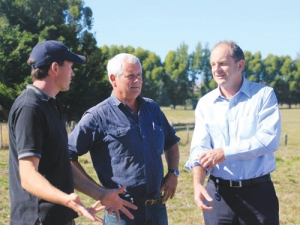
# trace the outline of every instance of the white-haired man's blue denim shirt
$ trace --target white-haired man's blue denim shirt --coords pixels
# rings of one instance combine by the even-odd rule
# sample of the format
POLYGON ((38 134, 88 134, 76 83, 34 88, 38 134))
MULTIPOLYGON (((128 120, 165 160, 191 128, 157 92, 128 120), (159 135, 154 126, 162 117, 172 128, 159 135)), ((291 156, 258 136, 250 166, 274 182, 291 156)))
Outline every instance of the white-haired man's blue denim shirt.
POLYGON ((150 99, 138 96, 139 110, 138 116, 126 105, 119 101, 112 91, 111 96, 97 105, 86 111, 81 120, 69 136, 69 155, 71 160, 77 161, 79 156, 83 155, 89 151, 92 159, 95 170, 102 185, 108 188, 117 188, 125 185, 127 193, 134 197, 141 198, 156 198, 160 196, 164 173, 162 157, 163 152, 170 148, 179 141, 179 137, 176 136, 175 131, 168 121, 157 103, 150 99))
POLYGON ((276 96, 272 88, 258 83, 250 82, 243 78, 243 83, 239 91, 230 100, 222 97, 219 88, 212 91, 200 99, 195 111, 196 122, 190 150, 190 157, 184 167, 190 170, 195 166, 201 166, 199 162, 199 155, 203 152, 218 148, 223 148, 226 160, 216 166, 207 173, 228 180, 244 180, 262 176, 271 172, 276 169, 276 162, 274 153, 279 147, 281 131, 281 117, 276 96))

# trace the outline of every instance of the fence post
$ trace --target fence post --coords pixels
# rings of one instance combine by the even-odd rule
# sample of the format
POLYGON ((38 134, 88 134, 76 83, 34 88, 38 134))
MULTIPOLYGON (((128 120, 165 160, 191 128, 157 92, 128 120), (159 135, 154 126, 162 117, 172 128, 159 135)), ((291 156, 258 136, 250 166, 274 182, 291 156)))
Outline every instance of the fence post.
POLYGON ((288 135, 286 133, 285 135, 284 142, 285 146, 287 146, 288 139, 288 135))
POLYGON ((188 145, 189 141, 189 125, 187 125, 187 140, 186 142, 188 145))
POLYGON ((1 151, 3 148, 3 144, 2 131, 2 124, 0 121, 0 147, 1 151))

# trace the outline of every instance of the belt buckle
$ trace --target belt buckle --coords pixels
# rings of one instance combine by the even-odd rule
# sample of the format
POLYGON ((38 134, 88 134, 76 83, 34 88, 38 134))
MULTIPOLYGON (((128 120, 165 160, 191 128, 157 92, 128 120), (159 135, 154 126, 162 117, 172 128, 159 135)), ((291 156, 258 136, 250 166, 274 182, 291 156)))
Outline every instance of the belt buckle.
POLYGON ((155 200, 153 199, 149 199, 145 201, 145 206, 150 206, 154 204, 155 202, 155 200))
POLYGON ((238 183, 238 185, 234 185, 232 181, 230 179, 230 187, 233 187, 238 188, 242 187, 242 181, 233 181, 236 182, 238 183))

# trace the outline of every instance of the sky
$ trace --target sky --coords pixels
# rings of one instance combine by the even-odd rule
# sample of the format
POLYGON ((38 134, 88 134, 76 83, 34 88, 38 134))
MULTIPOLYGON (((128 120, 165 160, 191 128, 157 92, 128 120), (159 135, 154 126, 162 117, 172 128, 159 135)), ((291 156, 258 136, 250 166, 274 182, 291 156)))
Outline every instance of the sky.
POLYGON ((94 18, 92 31, 95 35, 99 47, 106 45, 108 46, 115 45, 131 46, 135 48, 141 47, 142 49, 151 51, 159 55, 163 62, 169 51, 176 51, 179 46, 183 43, 188 46, 188 53, 193 52, 199 42, 204 47, 207 45, 210 50, 218 42, 224 40, 234 40, 244 51, 248 51, 254 54, 259 51, 264 59, 270 54, 278 56, 289 56, 294 60, 300 53, 300 0, 266 0, 84 0, 85 5, 92 9, 94 18))

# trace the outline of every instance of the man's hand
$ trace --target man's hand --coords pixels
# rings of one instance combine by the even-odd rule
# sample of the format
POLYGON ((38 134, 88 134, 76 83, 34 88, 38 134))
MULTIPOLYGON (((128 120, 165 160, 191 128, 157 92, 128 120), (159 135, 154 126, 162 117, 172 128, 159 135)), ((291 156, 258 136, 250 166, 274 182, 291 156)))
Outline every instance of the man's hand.
POLYGON ((137 207, 131 203, 124 200, 119 197, 119 194, 123 194, 125 190, 125 186, 118 189, 109 189, 102 187, 98 184, 86 173, 84 169, 78 161, 71 161, 72 168, 73 174, 74 185, 77 190, 93 198, 93 199, 100 200, 102 205, 104 205, 106 210, 110 214, 115 211, 116 217, 118 222, 120 222, 120 217, 118 209, 120 210, 127 216, 131 219, 135 217, 124 207, 127 207, 135 210, 137 207))
POLYGON ((97 201, 93 206, 89 208, 85 208, 78 195, 74 193, 73 193, 69 195, 69 198, 66 205, 70 208, 77 212, 79 216, 83 216, 94 222, 98 222, 96 221, 103 223, 103 220, 95 215, 96 214, 101 211, 105 209, 105 207, 103 206, 97 208, 97 207, 100 203, 100 201, 97 201))
POLYGON ((209 150, 203 153, 199 156, 199 162, 202 166, 204 168, 208 171, 212 170, 215 165, 220 163, 224 161, 225 161, 224 150, 221 148, 216 148, 218 149, 209 150))
POLYGON ((204 181, 206 176, 206 172, 204 168, 201 166, 194 166, 192 170, 193 174, 193 178, 194 194, 194 200, 198 207, 202 210, 212 210, 212 207, 208 205, 205 205, 203 201, 205 199, 210 202, 214 201, 213 200, 209 195, 206 190, 204 186, 204 181))
POLYGON ((161 188, 161 192, 164 195, 162 201, 163 205, 169 198, 172 199, 174 197, 177 186, 178 181, 178 177, 175 175, 171 173, 168 173, 164 178, 163 183, 161 188))
POLYGON ((200 209, 206 211, 206 210, 210 210, 214 209, 211 207, 213 206, 205 205, 203 201, 204 199, 204 197, 207 201, 212 202, 213 200, 209 195, 206 190, 202 185, 198 184, 199 185, 194 186, 194 200, 197 205, 200 209))
POLYGON ((101 200, 101 204, 105 206, 105 208, 109 214, 113 212, 115 213, 116 217, 118 222, 120 222, 120 216, 118 210, 121 210, 128 218, 133 219, 134 219, 134 217, 129 211, 126 207, 136 210, 138 208, 135 205, 127 201, 120 198, 119 195, 120 194, 124 193, 125 189, 125 186, 122 187, 118 189, 106 189, 101 200))

